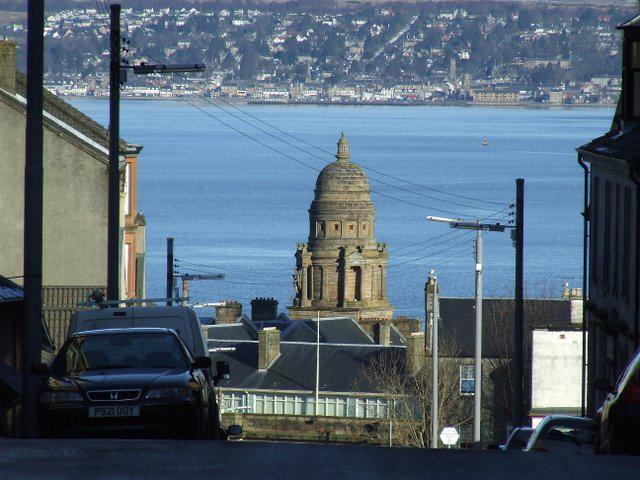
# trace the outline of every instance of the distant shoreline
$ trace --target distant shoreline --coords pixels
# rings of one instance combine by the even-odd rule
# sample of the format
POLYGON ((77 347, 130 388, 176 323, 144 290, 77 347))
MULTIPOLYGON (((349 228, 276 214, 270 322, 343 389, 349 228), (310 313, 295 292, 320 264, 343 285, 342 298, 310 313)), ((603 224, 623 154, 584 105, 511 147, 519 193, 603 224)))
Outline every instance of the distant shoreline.
MULTIPOLYGON (((224 98, 225 102, 235 105, 270 106, 303 106, 336 107, 348 106, 369 107, 450 107, 454 106, 463 107, 515 108, 532 109, 556 109, 579 108, 615 108, 616 104, 602 103, 574 104, 549 104, 529 102, 510 102, 506 103, 494 102, 466 102, 462 101, 424 102, 415 101, 409 102, 314 102, 294 101, 286 102, 246 99, 224 98)), ((182 102, 182 98, 176 97, 121 97, 121 100, 132 101, 143 101, 182 102)), ((92 100, 99 100, 108 101, 108 97, 78 96, 63 95, 58 98, 77 101, 92 100)), ((210 100, 215 101, 218 97, 207 97, 207 101, 197 97, 189 100, 205 104, 210 100)))

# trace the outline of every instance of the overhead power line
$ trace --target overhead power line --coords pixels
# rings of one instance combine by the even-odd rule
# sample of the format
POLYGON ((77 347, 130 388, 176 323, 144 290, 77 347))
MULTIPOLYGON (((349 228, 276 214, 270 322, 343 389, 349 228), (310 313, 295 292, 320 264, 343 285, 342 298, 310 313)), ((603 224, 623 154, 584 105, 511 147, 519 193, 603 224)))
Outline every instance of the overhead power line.
MULTIPOLYGON (((455 244, 424 256, 403 262, 394 264, 388 266, 388 269, 392 269, 409 264, 432 257, 466 244, 469 244, 469 238, 467 238, 463 241, 455 244)), ((474 232, 465 232, 466 237, 471 233, 476 233, 474 232)))
MULTIPOLYGON (((325 161, 328 160, 312 152, 290 142, 258 126, 227 110, 201 94, 196 94, 197 97, 217 108, 223 112, 235 118, 241 122, 254 128, 274 139, 315 158, 325 161)), ((414 187, 430 191, 436 192, 442 195, 446 195, 467 200, 500 206, 505 206, 504 203, 457 194, 419 184, 402 179, 368 167, 360 166, 364 169, 377 174, 414 187)), ((219 100, 235 110, 236 110, 268 127, 273 129, 310 147, 327 154, 333 156, 330 152, 284 130, 234 105, 220 97, 219 100)), ((388 183, 374 177, 370 177, 370 179, 384 185, 401 190, 408 193, 437 201, 467 208, 489 211, 495 210, 488 208, 436 197, 388 183)), ((183 80, 195 86, 201 93, 205 89, 195 81, 190 79, 186 76, 180 75, 183 80)), ((440 208, 429 206, 430 209, 457 215, 457 213, 440 208)), ((157 62, 160 62, 150 54, 146 56, 157 62)), ((184 99, 183 95, 178 97, 184 99)))
MULTIPOLYGON (((412 186, 444 195, 448 195, 457 198, 483 203, 491 204, 504 207, 505 203, 486 199, 458 194, 409 181, 366 166, 360 166, 364 169, 377 174, 412 186)), ((321 147, 315 145, 272 124, 263 120, 230 102, 226 101, 223 97, 219 97, 218 100, 230 107, 259 122, 293 139, 332 157, 333 153, 321 147)), ((182 79, 195 86, 201 91, 205 89, 197 82, 181 75, 182 79)), ((458 204, 446 199, 440 199, 436 197, 426 197, 440 201, 452 203, 457 205, 468 206, 467 204, 458 204)), ((311 155, 310 151, 302 150, 311 155)), ((471 206, 473 208, 480 208, 482 207, 471 206)), ((214 101, 210 103, 215 105, 214 101)))

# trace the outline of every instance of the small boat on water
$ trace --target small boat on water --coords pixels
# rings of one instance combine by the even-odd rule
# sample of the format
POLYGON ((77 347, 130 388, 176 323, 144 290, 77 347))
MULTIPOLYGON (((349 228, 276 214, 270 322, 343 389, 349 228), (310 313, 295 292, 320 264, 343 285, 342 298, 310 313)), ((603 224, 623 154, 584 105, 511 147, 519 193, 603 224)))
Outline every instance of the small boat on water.
POLYGON ((482 140, 482 144, 483 146, 487 146, 489 143, 487 136, 485 135, 482 140))

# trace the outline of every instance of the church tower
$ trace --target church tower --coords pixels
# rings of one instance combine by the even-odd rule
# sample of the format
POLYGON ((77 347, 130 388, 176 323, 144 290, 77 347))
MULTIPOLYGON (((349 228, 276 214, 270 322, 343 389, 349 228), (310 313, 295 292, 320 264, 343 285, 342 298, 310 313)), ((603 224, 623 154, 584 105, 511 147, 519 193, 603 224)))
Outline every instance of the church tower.
POLYGON ((316 181, 315 196, 309 209, 310 228, 308 242, 298 244, 295 256, 296 264, 294 277, 295 295, 292 306, 288 307, 290 319, 315 317, 319 311, 322 317, 349 316, 364 324, 367 319, 391 319, 393 312, 387 297, 386 279, 388 255, 386 245, 375 241, 375 212, 368 179, 362 168, 350 161, 349 144, 343 133, 339 139, 336 160, 321 171, 316 181))

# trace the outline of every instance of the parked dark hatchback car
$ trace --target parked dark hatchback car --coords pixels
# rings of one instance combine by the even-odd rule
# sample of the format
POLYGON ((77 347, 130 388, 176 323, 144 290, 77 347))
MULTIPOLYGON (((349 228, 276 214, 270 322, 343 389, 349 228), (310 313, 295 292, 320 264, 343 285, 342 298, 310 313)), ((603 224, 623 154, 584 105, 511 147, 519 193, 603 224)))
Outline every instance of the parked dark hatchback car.
POLYGON ((38 397, 40 431, 43 436, 69 436, 99 434, 162 434, 181 437, 204 438, 209 437, 217 424, 211 416, 211 385, 203 371, 212 365, 209 357, 194 358, 176 333, 169 329, 134 328, 101 330, 78 333, 69 338, 55 358, 50 369, 43 365, 38 365, 39 372, 48 375, 41 386, 38 397))
POLYGON ((600 453, 627 454, 640 454, 640 443, 639 439, 640 431, 640 349, 634 356, 620 376, 615 386, 611 386, 603 379, 596 380, 595 387, 609 392, 597 414, 597 428, 596 451, 600 453))

